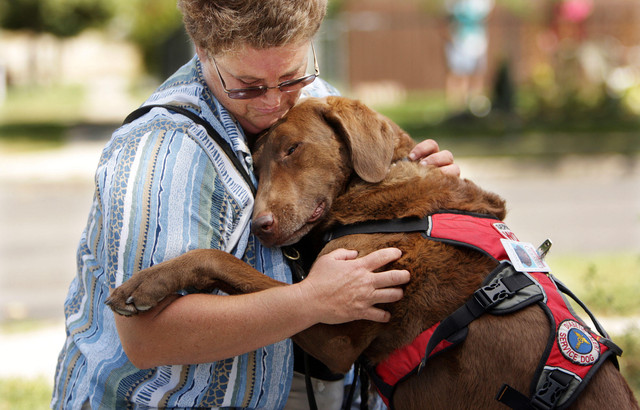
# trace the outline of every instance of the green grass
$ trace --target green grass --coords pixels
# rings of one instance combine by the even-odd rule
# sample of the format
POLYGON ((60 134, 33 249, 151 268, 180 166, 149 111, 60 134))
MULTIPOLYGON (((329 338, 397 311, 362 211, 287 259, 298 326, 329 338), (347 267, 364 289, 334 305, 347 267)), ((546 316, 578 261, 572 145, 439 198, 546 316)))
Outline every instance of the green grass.
POLYGON ((6 101, 0 107, 0 124, 31 124, 48 123, 67 124, 77 122, 82 118, 85 99, 85 89, 81 86, 24 86, 20 87, 12 87, 8 89, 6 101))
POLYGON ((66 133, 68 129, 67 125, 55 123, 16 123, 0 124, 0 148, 5 151, 26 151, 38 149, 46 149, 57 148, 64 144, 66 133))
POLYGON ((57 321, 53 320, 26 319, 20 320, 9 320, 11 319, 0 322, 0 334, 8 335, 24 333, 40 330, 49 326, 51 326, 57 323, 57 321))
POLYGON ((23 151, 56 148, 64 143, 67 131, 70 126, 82 120, 84 99, 84 91, 82 87, 76 86, 61 86, 41 87, 31 86, 29 87, 15 87, 9 88, 6 100, 0 107, 0 148, 4 151, 23 151))
POLYGON ((29 410, 48 409, 51 401, 52 389, 51 383, 43 378, 33 379, 11 378, 0 379, 0 410, 29 410))
POLYGON ((637 328, 631 329, 621 335, 616 335, 612 336, 613 340, 618 346, 622 348, 623 352, 622 356, 619 358, 620 370, 623 375, 629 384, 635 395, 636 399, 640 399, 640 329, 637 328))
POLYGON ((615 254, 572 255, 549 255, 547 259, 554 276, 564 283, 595 313, 601 316, 640 316, 640 254, 630 253, 617 253, 615 254))

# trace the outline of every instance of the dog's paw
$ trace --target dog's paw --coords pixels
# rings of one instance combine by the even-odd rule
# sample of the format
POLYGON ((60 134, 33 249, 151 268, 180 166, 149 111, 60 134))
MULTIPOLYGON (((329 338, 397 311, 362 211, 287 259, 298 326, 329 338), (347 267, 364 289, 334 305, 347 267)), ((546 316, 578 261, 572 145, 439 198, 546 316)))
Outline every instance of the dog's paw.
POLYGON ((108 297, 105 303, 108 306, 115 312, 121 315, 126 316, 131 316, 149 310, 154 307, 158 303, 150 304, 143 304, 137 303, 133 296, 129 296, 123 304, 122 297, 118 295, 113 295, 108 297))
POLYGON ((166 297, 169 291, 150 280, 146 280, 140 275, 130 279, 114 290, 105 302, 114 312, 124 316, 131 316, 151 309, 166 297))
POLYGON ((138 313, 138 311, 133 304, 128 304, 124 303, 124 304, 119 301, 117 297, 110 296, 104 303, 111 308, 114 312, 119 314, 123 316, 130 316, 134 315, 138 313))

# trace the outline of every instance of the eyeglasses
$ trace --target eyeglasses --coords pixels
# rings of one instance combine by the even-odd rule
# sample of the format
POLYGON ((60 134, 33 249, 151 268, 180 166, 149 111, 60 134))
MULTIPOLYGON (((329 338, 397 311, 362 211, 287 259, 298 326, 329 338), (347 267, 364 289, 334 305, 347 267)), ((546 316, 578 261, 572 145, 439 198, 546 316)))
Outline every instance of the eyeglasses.
POLYGON ((300 90, 307 85, 312 83, 320 74, 315 51, 313 44, 311 42, 312 53, 313 53, 315 73, 298 78, 284 81, 275 86, 256 86, 244 88, 228 89, 224 80, 221 75, 220 71, 214 58, 212 57, 218 75, 225 93, 232 99, 251 99, 259 97, 267 93, 268 90, 277 88, 282 92, 292 92, 300 90))

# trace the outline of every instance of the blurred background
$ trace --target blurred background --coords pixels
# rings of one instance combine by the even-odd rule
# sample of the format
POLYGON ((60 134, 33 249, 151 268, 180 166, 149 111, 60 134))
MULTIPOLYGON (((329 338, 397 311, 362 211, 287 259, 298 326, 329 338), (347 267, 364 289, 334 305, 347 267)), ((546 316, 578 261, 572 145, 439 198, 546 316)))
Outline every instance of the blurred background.
MULTIPOLYGON (((396 121, 417 140, 434 137, 443 149, 452 150, 464 176, 507 199, 509 213, 506 222, 521 240, 538 244, 549 238, 555 243, 547 259, 555 274, 598 314, 615 340, 625 351, 620 366, 636 391, 640 391, 640 93, 640 2, 633 0, 330 0, 330 11, 315 42, 322 76, 347 96, 360 99, 396 121)), ((0 2, 0 408, 47 408, 56 358, 64 340, 63 304, 68 286, 75 273, 75 251, 93 195, 92 178, 102 148, 123 117, 142 103, 159 84, 194 54, 173 0, 13 0, 0 2)))

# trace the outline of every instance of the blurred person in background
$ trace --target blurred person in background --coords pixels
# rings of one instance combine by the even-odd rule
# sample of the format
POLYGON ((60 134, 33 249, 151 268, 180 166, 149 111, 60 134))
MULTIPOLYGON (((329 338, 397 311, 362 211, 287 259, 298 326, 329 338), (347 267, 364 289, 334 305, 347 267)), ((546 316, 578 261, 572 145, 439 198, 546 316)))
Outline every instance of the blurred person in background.
POLYGON ((484 79, 487 63, 488 37, 486 26, 487 19, 494 5, 493 0, 446 0, 446 8, 448 19, 448 31, 445 46, 445 57, 447 64, 446 96, 449 106, 456 110, 469 108, 474 111, 483 107, 474 107, 475 104, 481 106, 490 103, 487 97, 483 95, 484 87, 484 79))
MULTIPOLYGON (((77 252, 78 269, 65 302, 67 339, 58 361, 52 403, 53 408, 164 408, 223 407, 284 409, 290 391, 304 395, 303 375, 293 372, 294 354, 289 337, 319 322, 338 323, 360 319, 387 321, 390 315, 373 305, 398 300, 403 294, 398 286, 410 280, 407 271, 372 272, 401 256, 398 249, 383 249, 360 259, 355 251, 338 250, 317 260, 306 279, 294 285, 246 295, 227 296, 220 293, 186 293, 169 297, 148 311, 129 318, 116 314, 104 303, 111 291, 140 270, 198 248, 214 248, 229 252, 274 279, 292 284, 291 272, 280 249, 265 248, 249 231, 253 200, 250 187, 207 134, 204 128, 185 116, 164 108, 157 108, 116 130, 104 149, 96 171, 94 200, 77 252)), ((209 123, 231 147, 251 176, 252 165, 250 149, 258 134, 275 123, 302 97, 336 95, 337 91, 320 78, 312 42, 326 11, 326 0, 262 0, 228 1, 178 0, 186 28, 196 47, 197 55, 162 84, 144 104, 169 104, 190 110, 209 123), (308 66, 309 56, 313 56, 314 66, 308 66)), ((417 145, 411 158, 442 167, 445 172, 460 174, 449 151, 439 151, 436 142, 429 140, 417 145)), ((339 408, 342 401, 343 380, 319 381, 325 389, 316 392, 322 408, 339 408)), ((306 400, 291 399, 288 406, 306 406, 306 400)))

